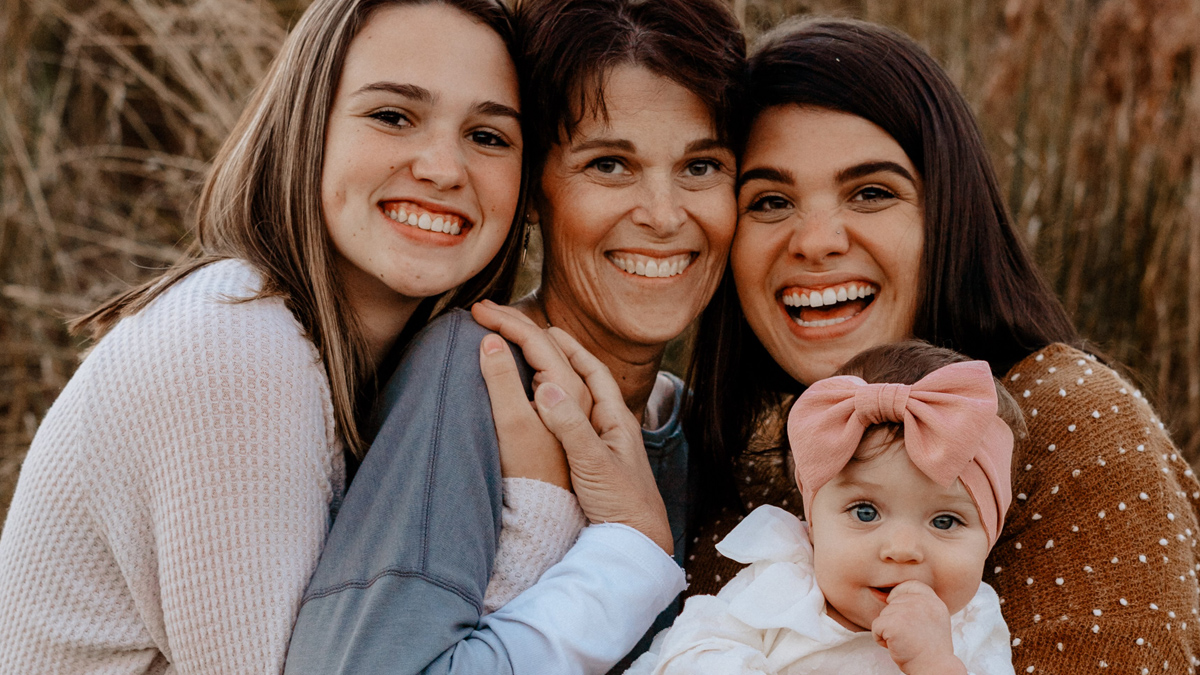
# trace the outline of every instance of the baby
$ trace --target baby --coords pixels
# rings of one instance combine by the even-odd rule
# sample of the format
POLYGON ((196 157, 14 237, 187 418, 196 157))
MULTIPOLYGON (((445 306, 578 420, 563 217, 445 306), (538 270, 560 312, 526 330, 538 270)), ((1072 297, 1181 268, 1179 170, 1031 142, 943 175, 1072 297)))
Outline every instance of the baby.
POLYGON ((995 591, 981 581, 985 560, 1000 533, 1011 498, 1010 468, 1015 432, 1024 431, 1019 407, 992 376, 988 365, 918 341, 873 348, 853 358, 836 376, 814 383, 797 399, 788 419, 788 434, 807 523, 773 506, 762 506, 747 516, 717 547, 722 554, 748 565, 715 596, 691 597, 673 626, 657 636, 650 650, 627 673, 679 674, 924 673, 1012 673, 1009 636, 995 591))

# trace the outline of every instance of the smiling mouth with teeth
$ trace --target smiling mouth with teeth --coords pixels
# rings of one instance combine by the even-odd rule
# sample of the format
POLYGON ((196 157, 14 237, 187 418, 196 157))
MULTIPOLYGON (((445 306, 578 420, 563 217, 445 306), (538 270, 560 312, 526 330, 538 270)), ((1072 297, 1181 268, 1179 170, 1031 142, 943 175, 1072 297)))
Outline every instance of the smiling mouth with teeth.
POLYGON ((405 201, 394 201, 381 204, 382 210, 387 217, 398 223, 404 224, 424 230, 452 235, 459 235, 465 230, 470 230, 471 223, 458 216, 450 214, 431 212, 414 203, 405 201))
POLYGON ((781 292, 781 300, 788 314, 796 324, 802 327, 824 327, 842 323, 859 314, 875 300, 878 288, 866 282, 850 282, 820 289, 786 288, 781 292))
POLYGON ((623 252, 609 252, 606 257, 619 269, 633 275, 651 278, 664 278, 677 276, 683 273, 691 263, 694 255, 690 253, 679 254, 661 258, 623 252))

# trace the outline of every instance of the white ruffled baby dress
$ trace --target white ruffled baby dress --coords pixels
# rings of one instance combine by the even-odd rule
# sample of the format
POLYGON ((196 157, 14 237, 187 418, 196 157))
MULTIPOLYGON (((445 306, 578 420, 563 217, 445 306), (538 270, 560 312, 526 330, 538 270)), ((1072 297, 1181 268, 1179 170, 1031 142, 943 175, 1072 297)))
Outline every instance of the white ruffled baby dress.
MULTIPOLYGON (((825 598, 815 582, 812 547, 807 524, 782 509, 764 504, 747 516, 717 547, 721 554, 748 565, 715 596, 693 596, 673 626, 657 635, 650 650, 635 662, 625 675, 788 675, 850 673, 861 675, 897 675, 901 673, 886 649, 875 642, 870 632, 851 632, 827 615, 825 598)), ((955 654, 973 675, 1013 674, 1009 632, 1001 614, 998 595, 983 582, 973 599, 950 619, 955 654)))

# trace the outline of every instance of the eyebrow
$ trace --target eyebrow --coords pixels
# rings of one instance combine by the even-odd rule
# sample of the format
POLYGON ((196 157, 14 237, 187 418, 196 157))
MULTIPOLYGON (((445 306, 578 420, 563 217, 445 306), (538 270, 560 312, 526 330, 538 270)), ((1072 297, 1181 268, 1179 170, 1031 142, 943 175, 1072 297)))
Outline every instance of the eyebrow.
POLYGON ((894 173, 916 184, 915 179, 907 169, 895 162, 889 161, 873 161, 855 165, 839 171, 836 177, 837 182, 842 183, 877 173, 884 172, 894 173))
MULTIPOLYGON (((916 180, 910 172, 898 163, 890 161, 873 161, 859 164, 843 169, 836 174, 835 178, 836 182, 843 183, 881 172, 888 172, 896 174, 915 184, 916 180)), ((790 185, 795 185, 795 179, 793 174, 785 169, 770 167, 754 168, 743 172, 739 178, 738 187, 754 180, 762 180, 790 185)))
POLYGON ((617 150, 631 153, 636 151, 634 144, 628 140, 607 138, 596 138, 598 139, 587 140, 574 145, 570 149, 571 152, 581 152, 599 148, 617 150))
MULTIPOLYGON (((377 92, 383 92, 395 94, 405 98, 423 103, 430 104, 434 102, 435 96, 429 89, 416 85, 382 81, 365 85, 355 92, 354 96, 377 92)), ((520 112, 508 105, 489 100, 477 103, 472 106, 472 112, 488 116, 500 116, 513 118, 519 122, 521 118, 520 112)))
POLYGON ((689 143, 685 148, 685 153, 689 154, 696 152, 702 152, 710 150, 729 150, 729 145, 715 138, 705 138, 696 140, 689 143))
POLYGON ((434 99, 432 92, 426 88, 411 84, 405 84, 382 81, 365 85, 355 92, 354 96, 376 92, 384 92, 396 94, 403 97, 426 103, 432 103, 434 99))
POLYGON ((771 167, 763 167, 761 168, 756 168, 745 171, 739 176, 737 187, 739 188, 750 181, 761 180, 789 185, 795 185, 795 180, 794 175, 786 169, 775 168, 771 167))
POLYGON ((879 489, 883 487, 881 484, 877 483, 839 475, 829 482, 837 487, 854 488, 872 488, 879 489))

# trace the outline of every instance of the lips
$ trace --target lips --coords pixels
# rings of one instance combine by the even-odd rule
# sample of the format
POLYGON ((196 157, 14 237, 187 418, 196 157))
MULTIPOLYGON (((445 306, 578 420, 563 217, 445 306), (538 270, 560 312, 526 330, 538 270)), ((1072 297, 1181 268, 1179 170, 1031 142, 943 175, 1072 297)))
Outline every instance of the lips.
POLYGON ((459 236, 471 228, 473 224, 461 214, 432 210, 410 201, 387 201, 380 204, 381 209, 386 216, 395 222, 423 230, 455 236, 459 236))
POLYGON ((875 284, 864 281, 853 281, 822 287, 786 287, 780 293, 780 300, 788 314, 797 325, 805 328, 833 326, 844 322, 856 316, 868 307, 875 299, 879 289, 875 284))
POLYGON ((878 599, 886 603, 888 597, 890 593, 896 586, 887 586, 885 587, 870 587, 872 594, 878 599))

